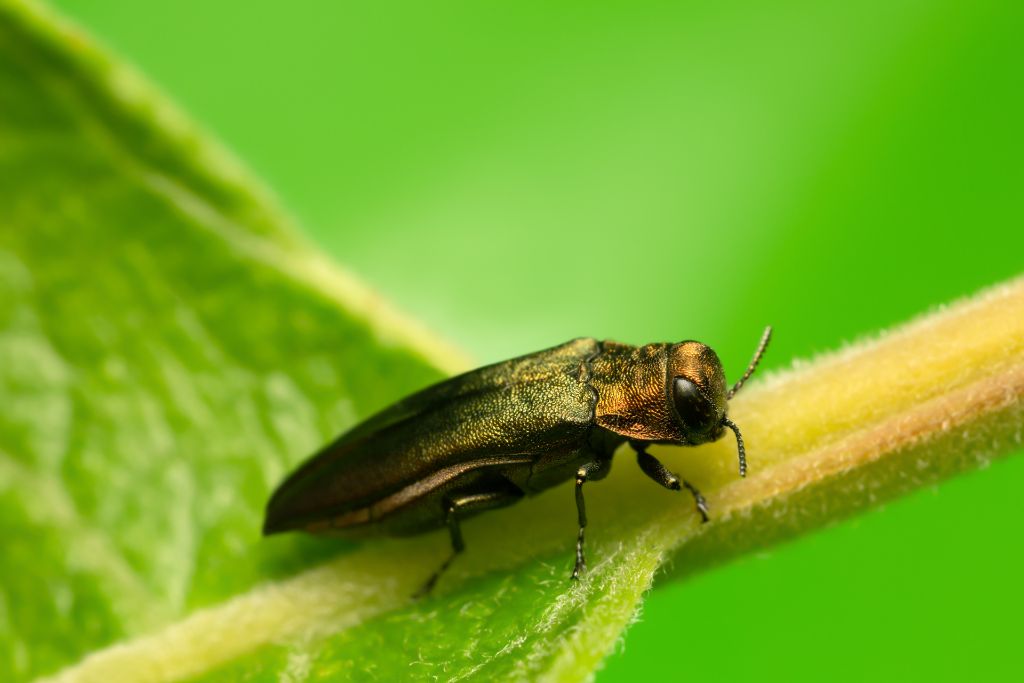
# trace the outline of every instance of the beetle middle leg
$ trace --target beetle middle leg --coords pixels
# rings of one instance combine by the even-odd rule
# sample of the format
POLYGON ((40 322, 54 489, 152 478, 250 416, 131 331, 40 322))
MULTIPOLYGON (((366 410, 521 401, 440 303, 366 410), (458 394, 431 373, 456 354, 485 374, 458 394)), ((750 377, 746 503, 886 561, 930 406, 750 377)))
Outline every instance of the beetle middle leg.
POLYGON ((584 535, 587 524, 584 499, 582 490, 583 484, 590 480, 597 480, 606 476, 610 468, 611 459, 595 460, 580 467, 577 472, 576 477, 575 496, 579 523, 575 565, 570 578, 577 581, 580 575, 586 568, 584 549, 584 535))
POLYGON ((646 452, 643 446, 639 444, 632 444, 636 452, 638 465, 646 475, 661 485, 672 490, 680 490, 683 486, 693 495, 697 509, 702 518, 702 522, 708 522, 708 510, 706 502, 703 496, 693 485, 670 472, 658 459, 646 452))
POLYGON ((419 598, 431 592, 440 576, 445 572, 453 561, 465 548, 461 530, 461 519, 467 515, 485 510, 507 506, 520 500, 524 494, 520 489, 506 480, 501 480, 501 482, 475 491, 465 490, 452 493, 444 499, 444 518, 450 534, 452 553, 412 597, 419 598))

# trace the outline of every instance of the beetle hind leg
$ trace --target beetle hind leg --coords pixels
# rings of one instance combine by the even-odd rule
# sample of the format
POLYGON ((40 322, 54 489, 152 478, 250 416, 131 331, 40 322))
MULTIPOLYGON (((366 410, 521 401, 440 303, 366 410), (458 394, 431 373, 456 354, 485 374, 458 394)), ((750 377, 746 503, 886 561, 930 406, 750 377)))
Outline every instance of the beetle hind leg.
POLYGON ((412 597, 422 598, 431 592, 442 574, 447 570, 456 557, 464 551, 465 546, 461 530, 461 518, 484 510, 502 507, 513 504, 523 497, 523 492, 512 484, 503 480, 504 488, 456 492, 444 499, 445 523, 449 530, 452 549, 451 554, 412 597))

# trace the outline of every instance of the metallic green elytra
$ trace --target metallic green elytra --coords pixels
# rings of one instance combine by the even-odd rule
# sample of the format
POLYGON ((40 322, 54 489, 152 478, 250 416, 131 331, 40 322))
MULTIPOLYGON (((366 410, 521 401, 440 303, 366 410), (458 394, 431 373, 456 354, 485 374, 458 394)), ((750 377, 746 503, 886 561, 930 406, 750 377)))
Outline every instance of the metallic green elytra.
POLYGON ((727 416, 728 402, 754 371, 771 337, 768 327, 744 375, 727 391, 721 361, 711 348, 697 341, 636 346, 585 338, 462 374, 417 392, 364 421, 313 455, 279 486, 268 503, 263 531, 266 535, 292 530, 323 533, 406 535, 447 525, 454 552, 420 589, 427 592, 464 546, 459 521, 484 510, 510 505, 522 498, 574 477, 579 526, 573 580, 585 569, 583 546, 586 521, 582 484, 606 476, 615 450, 628 440, 643 472, 667 489, 688 488, 704 521, 708 511, 702 495, 692 486, 674 475, 646 450, 649 443, 695 445, 719 439, 727 426, 736 434, 740 476, 746 475, 745 449, 739 429, 727 416))

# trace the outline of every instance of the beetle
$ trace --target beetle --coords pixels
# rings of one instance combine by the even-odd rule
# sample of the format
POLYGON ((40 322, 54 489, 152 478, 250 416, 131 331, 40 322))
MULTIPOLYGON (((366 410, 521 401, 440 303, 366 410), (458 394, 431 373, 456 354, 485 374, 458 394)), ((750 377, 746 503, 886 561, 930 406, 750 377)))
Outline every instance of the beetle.
POLYGON ((637 346, 585 338, 464 373, 419 391, 365 420, 314 454, 278 487, 268 502, 263 530, 265 535, 293 530, 359 536, 375 534, 407 535, 447 525, 452 552, 416 595, 427 594, 464 547, 460 523, 470 515, 505 506, 567 480, 574 479, 578 527, 575 563, 570 577, 576 580, 585 569, 584 532, 587 523, 583 493, 584 484, 607 476, 615 449, 628 441, 643 472, 660 485, 672 490, 688 489, 704 522, 709 519, 705 499, 695 487, 672 473, 646 449, 651 444, 695 445, 717 440, 728 427, 736 436, 740 477, 747 475, 745 446, 738 426, 727 417, 728 402, 754 372, 771 338, 771 327, 767 327, 743 376, 727 391, 722 363, 711 347, 693 340, 637 346))

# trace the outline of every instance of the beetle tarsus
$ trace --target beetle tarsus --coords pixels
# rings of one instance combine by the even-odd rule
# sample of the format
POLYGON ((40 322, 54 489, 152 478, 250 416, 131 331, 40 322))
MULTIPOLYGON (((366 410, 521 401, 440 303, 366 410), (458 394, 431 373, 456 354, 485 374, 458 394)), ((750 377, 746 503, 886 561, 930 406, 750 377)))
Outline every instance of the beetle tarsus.
POLYGON ((709 520, 707 503, 703 495, 690 483, 684 480, 682 485, 693 495, 697 509, 700 514, 702 519, 702 523, 707 523, 709 520))
POLYGON ((580 575, 586 571, 586 565, 583 551, 584 535, 584 527, 579 528, 576 552, 576 560, 574 568, 570 578, 574 581, 578 581, 580 579, 580 575))
POLYGON ((432 575, 428 579, 413 595, 413 599, 420 599, 431 593, 441 575, 450 565, 460 551, 457 551, 452 553, 432 575))

